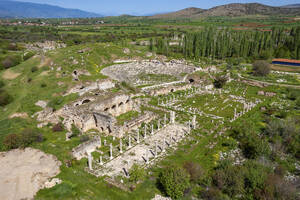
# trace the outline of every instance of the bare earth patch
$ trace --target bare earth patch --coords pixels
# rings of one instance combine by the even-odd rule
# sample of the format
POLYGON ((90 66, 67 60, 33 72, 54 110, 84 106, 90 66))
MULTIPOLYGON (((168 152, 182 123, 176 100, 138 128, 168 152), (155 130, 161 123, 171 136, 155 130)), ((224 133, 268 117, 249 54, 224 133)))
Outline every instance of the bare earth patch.
POLYGON ((2 78, 8 80, 12 80, 16 78, 21 74, 19 73, 13 72, 13 71, 9 69, 7 70, 3 73, 2 78))
POLYGON ((49 66, 51 64, 52 60, 50 58, 44 57, 46 58, 42 58, 41 61, 40 66, 39 64, 38 68, 41 68, 45 66, 49 66))
POLYGON ((23 150, 19 149, 0 153, 0 164, 1 168, 0 173, 0 199, 10 200, 29 199, 33 199, 38 190, 44 188, 46 183, 48 179, 57 175, 60 171, 61 162, 57 160, 55 156, 47 154, 39 150, 30 148, 27 148, 23 150))

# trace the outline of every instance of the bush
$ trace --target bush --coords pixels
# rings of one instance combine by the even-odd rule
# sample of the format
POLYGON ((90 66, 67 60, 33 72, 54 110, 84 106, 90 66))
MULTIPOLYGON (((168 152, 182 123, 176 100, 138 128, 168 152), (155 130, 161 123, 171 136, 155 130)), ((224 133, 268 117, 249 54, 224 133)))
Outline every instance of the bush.
POLYGON ((5 106, 12 102, 13 99, 12 98, 7 92, 1 89, 0 90, 0 106, 5 106))
POLYGON ((21 63, 21 57, 17 55, 13 56, 9 55, 11 56, 8 56, 5 58, 4 59, 1 63, 2 67, 5 67, 3 68, 7 69, 14 66, 19 65, 17 64, 21 63))
POLYGON ((35 66, 31 68, 31 72, 33 73, 39 70, 38 69, 36 66, 35 66))
POLYGON ((224 161, 225 162, 221 163, 215 172, 212 177, 213 181, 213 184, 219 189, 231 197, 233 197, 239 194, 243 194, 244 192, 244 185, 243 172, 243 168, 240 166, 234 166, 224 161))
POLYGON ((35 142, 42 142, 43 140, 43 135, 39 133, 34 130, 30 129, 26 129, 23 131, 22 132, 20 136, 20 146, 25 147, 26 147, 35 142))
POLYGON ((186 162, 184 165, 184 169, 189 173, 191 180, 191 181, 196 182, 200 180, 204 175, 204 172, 202 168, 198 163, 190 162, 186 162))
POLYGON ((62 132, 63 130, 62 124, 61 123, 57 123, 59 124, 54 125, 52 129, 53 132, 62 132))
POLYGON ((90 136, 84 135, 80 137, 80 142, 82 143, 88 141, 89 141, 90 138, 88 137, 90 136))
POLYGON ((136 164, 134 164, 131 168, 129 172, 130 177, 129 180, 131 182, 137 183, 138 181, 143 179, 145 176, 146 175, 145 172, 144 168, 136 164))
POLYGON ((43 88, 47 87, 47 84, 43 83, 41 84, 41 88, 43 88))
POLYGON ((179 167, 173 166, 164 169, 161 173, 159 179, 159 181, 165 192, 165 193, 173 199, 178 199, 182 197, 184 193, 184 192, 189 186, 189 182, 190 178, 188 173, 183 169, 179 167))
POLYGON ((6 136, 3 142, 3 144, 5 148, 5 149, 9 150, 19 148, 21 141, 21 139, 19 135, 15 134, 10 134, 6 136))
POLYGON ((214 80, 214 86, 217 88, 223 88, 227 81, 227 80, 226 76, 217 76, 214 80))
POLYGON ((5 84, 4 83, 1 79, 0 81, 0 88, 4 87, 5 84))
POLYGON ((255 61, 253 64, 253 72, 255 76, 265 76, 269 74, 271 70, 270 64, 267 62, 262 60, 260 61, 255 61))

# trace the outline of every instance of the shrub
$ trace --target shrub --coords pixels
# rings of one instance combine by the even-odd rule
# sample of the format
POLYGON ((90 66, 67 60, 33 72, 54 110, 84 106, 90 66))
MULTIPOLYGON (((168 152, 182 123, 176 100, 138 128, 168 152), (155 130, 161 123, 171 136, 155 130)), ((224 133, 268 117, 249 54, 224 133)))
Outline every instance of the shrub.
POLYGON ((3 142, 3 144, 5 148, 5 149, 9 150, 19 148, 21 139, 20 140, 20 136, 16 134, 10 134, 6 136, 3 142))
POLYGON ((188 173, 183 169, 179 167, 175 166, 171 166, 164 169, 161 173, 159 179, 160 183, 166 194, 172 198, 173 199, 178 199, 182 197, 184 193, 184 192, 189 186, 189 182, 190 178, 188 173))
POLYGON ((43 83, 41 84, 41 88, 43 88, 47 87, 47 84, 43 83))
POLYGON ((8 56, 5 58, 4 59, 1 63, 4 68, 7 69, 14 66, 18 65, 21 61, 21 57, 17 55, 13 56, 9 55, 11 56, 8 56))
POLYGON ((85 135, 82 135, 80 138, 80 142, 82 143, 88 141, 89 141, 90 137, 89 139, 89 136, 85 135))
POLYGON ((131 182, 137 183, 138 181, 143 179, 145 176, 146 175, 145 172, 144 168, 136 164, 134 164, 131 168, 129 172, 130 177, 129 180, 131 182))
POLYGON ((1 89, 0 90, 0 106, 5 106, 12 102, 13 99, 12 98, 7 92, 1 89))
POLYGON ((31 72, 33 73, 39 70, 38 69, 36 66, 35 66, 31 68, 31 72))
POLYGON ((191 181, 196 182, 198 181, 203 177, 204 173, 203 169, 202 168, 198 163, 192 162, 186 162, 184 165, 184 169, 189 173, 191 180, 191 181))
POLYGON ((1 79, 0 81, 0 88, 4 87, 5 84, 4 83, 1 79))
POLYGON ((75 137, 81 134, 80 130, 73 124, 72 125, 71 129, 72 133, 72 137, 75 137))
POLYGON ((57 124, 53 126, 52 131, 55 132, 59 132, 63 131, 63 128, 61 123, 57 123, 57 124))
POLYGON ((253 64, 253 71, 255 76, 265 76, 269 74, 271 70, 270 65, 268 62, 262 60, 260 61, 255 61, 253 64))
POLYGON ((214 86, 217 88, 223 88, 227 81, 227 80, 226 76, 217 76, 214 80, 214 86))
POLYGON ((239 194, 243 194, 244 192, 244 186, 243 171, 242 167, 238 166, 234 166, 228 163, 222 163, 219 167, 215 172, 212 177, 213 181, 213 184, 219 189, 231 197, 233 197, 239 194))
POLYGON ((43 135, 39 133, 34 130, 30 129, 26 129, 24 130, 23 130, 20 136, 20 144, 22 147, 26 147, 35 142, 42 142, 43 140, 43 135))

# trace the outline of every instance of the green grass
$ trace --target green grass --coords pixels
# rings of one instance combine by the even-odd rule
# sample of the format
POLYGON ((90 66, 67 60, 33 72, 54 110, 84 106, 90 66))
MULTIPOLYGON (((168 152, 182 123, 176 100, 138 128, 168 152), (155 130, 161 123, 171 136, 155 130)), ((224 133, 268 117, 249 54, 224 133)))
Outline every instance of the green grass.
POLYGON ((124 125, 124 123, 132 120, 135 118, 137 118, 139 114, 137 111, 129 111, 129 112, 122 114, 115 119, 117 119, 117 123, 120 125, 124 125))

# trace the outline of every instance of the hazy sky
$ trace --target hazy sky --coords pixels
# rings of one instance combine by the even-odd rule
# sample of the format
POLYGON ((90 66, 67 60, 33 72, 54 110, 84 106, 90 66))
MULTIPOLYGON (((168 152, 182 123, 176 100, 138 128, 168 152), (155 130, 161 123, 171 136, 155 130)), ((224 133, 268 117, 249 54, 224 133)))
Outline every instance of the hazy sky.
POLYGON ((89 11, 102 14, 112 14, 116 15, 123 14, 139 14, 137 15, 147 14, 158 13, 178 10, 189 7, 210 8, 219 5, 231 3, 250 3, 257 2, 269 5, 277 6, 289 4, 293 4, 300 3, 300 0, 257 0, 255 1, 249 0, 189 0, 17 0, 20 1, 29 2, 50 4, 68 8, 77 8, 83 10, 89 11))

